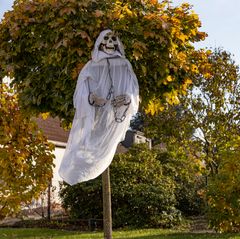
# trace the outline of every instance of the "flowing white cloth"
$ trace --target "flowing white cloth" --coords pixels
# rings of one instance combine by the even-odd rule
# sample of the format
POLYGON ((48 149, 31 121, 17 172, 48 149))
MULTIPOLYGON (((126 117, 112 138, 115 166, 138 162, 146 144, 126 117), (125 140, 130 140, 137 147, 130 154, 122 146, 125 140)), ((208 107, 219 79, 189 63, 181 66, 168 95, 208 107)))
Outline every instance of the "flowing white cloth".
POLYGON ((119 47, 119 51, 110 56, 99 50, 99 46, 103 38, 110 30, 104 30, 99 36, 96 42, 92 55, 92 59, 84 67, 80 73, 74 95, 74 106, 76 110, 65 153, 60 166, 59 173, 63 180, 72 185, 95 178, 101 174, 110 164, 114 156, 118 143, 124 139, 125 134, 129 127, 130 121, 133 115, 137 113, 139 101, 139 89, 137 79, 128 60, 125 58, 123 48, 121 43, 118 38, 119 47), (92 92, 98 96, 106 99, 112 84, 113 92, 110 99, 108 99, 105 105, 101 107, 95 107, 89 104, 89 93, 92 92), (126 94, 132 99, 130 105, 124 105, 118 108, 114 108, 110 102, 115 96, 126 94), (116 122, 116 117, 121 118, 125 113, 126 117, 122 122, 116 122))

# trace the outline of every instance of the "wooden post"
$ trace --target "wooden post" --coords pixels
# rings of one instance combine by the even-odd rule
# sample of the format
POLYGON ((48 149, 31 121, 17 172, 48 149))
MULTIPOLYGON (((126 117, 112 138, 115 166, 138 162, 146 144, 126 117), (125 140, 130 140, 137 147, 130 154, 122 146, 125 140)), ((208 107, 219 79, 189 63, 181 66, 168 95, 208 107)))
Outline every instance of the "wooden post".
POLYGON ((111 203, 111 195, 110 176, 110 172, 109 168, 107 168, 102 175, 102 181, 103 199, 103 219, 104 235, 104 239, 112 239, 112 222, 111 203))

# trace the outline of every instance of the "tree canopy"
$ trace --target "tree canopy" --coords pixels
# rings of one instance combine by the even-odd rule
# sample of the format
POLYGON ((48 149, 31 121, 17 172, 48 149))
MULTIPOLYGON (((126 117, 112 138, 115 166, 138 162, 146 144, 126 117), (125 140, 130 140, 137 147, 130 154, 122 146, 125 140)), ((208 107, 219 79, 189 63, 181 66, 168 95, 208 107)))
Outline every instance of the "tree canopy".
POLYGON ((53 157, 55 156, 52 154, 53 146, 46 139, 40 131, 35 123, 28 117, 22 114, 21 110, 18 104, 18 100, 17 96, 12 89, 8 88, 9 87, 2 82, 0 89, 0 183, 0 218, 16 213, 22 205, 31 203, 32 199, 39 197, 40 193, 44 191, 50 182, 52 175, 53 157))
POLYGON ((202 50, 196 51, 193 46, 194 42, 204 40, 206 34, 198 30, 201 24, 197 14, 192 11, 190 5, 186 3, 178 7, 169 6, 168 0, 160 3, 156 0, 139 0, 135 1, 127 0, 122 1, 118 0, 28 0, 24 1, 15 0, 13 10, 6 13, 0 25, 0 77, 7 75, 13 78, 13 84, 17 85, 20 100, 25 108, 37 112, 47 112, 65 119, 72 119, 73 113, 72 97, 79 71, 89 59, 96 38, 103 29, 110 28, 118 33, 125 47, 126 56, 132 64, 138 78, 140 86, 140 93, 142 100, 142 108, 147 112, 153 114, 163 109, 165 103, 175 104, 179 102, 178 95, 186 92, 187 87, 192 83, 192 76, 200 72, 204 75, 208 74, 208 66, 206 62, 206 52, 202 50))

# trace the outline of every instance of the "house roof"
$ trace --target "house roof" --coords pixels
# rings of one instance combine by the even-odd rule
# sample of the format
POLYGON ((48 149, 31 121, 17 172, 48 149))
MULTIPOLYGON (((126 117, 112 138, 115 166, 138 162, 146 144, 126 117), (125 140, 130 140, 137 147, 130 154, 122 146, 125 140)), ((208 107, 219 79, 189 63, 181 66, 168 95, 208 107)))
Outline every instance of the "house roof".
POLYGON ((42 130, 44 134, 48 139, 48 140, 55 141, 63 143, 66 143, 68 139, 69 133, 69 131, 65 131, 60 125, 60 121, 58 117, 54 118, 49 117, 45 120, 42 118, 40 117, 35 119, 40 129, 42 129, 42 130))
MULTIPOLYGON (((61 125, 59 118, 53 118, 49 117, 45 120, 42 118, 40 117, 35 119, 40 129, 42 129, 42 130, 44 134, 48 139, 49 140, 56 142, 65 143, 67 143, 68 138, 70 130, 67 131, 62 128, 61 125)), ((119 143, 117 148, 116 153, 125 153, 129 150, 127 148, 131 146, 133 142, 134 133, 135 134, 137 134, 138 133, 130 130, 126 133, 126 137, 124 141, 120 143, 119 143)))

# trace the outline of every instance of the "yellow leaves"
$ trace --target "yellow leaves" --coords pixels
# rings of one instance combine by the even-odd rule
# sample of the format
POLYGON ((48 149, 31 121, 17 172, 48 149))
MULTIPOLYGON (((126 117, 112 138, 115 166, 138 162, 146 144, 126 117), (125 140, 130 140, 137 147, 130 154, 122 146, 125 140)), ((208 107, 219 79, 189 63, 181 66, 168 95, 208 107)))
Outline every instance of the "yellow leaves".
POLYGON ((130 8, 130 4, 129 3, 123 4, 123 2, 117 0, 114 5, 114 9, 112 10, 112 14, 111 14, 113 18, 118 20, 122 19, 126 17, 131 17, 136 16, 136 13, 130 8))
MULTIPOLYGON (((0 168, 1 166, 0 177, 3 183, 0 184, 0 208, 4 202, 5 204, 5 208, 4 215, 8 215, 12 212, 17 212, 21 203, 25 203, 31 200, 33 196, 39 195, 43 188, 47 186, 49 179, 48 175, 52 175, 53 157, 54 157, 52 153, 53 147, 47 143, 46 139, 38 129, 35 123, 31 120, 19 110, 17 98, 12 94, 10 90, 4 83, 0 89, 0 100, 1 104, 0 111, 0 123, 1 121, 0 129, 0 168), (2 135, 8 135, 8 140, 2 140, 2 135), (7 197, 7 201, 4 201, 4 197, 7 197)), ((45 117, 43 113, 43 118, 45 117)))
POLYGON ((164 110, 164 106, 161 102, 161 101, 155 98, 151 100, 150 100, 145 110, 145 113, 148 114, 154 115, 164 110))
POLYGON ((180 103, 178 96, 178 92, 175 90, 176 91, 172 90, 174 91, 164 93, 163 95, 165 98, 166 102, 172 105, 175 105, 180 103))
POLYGON ((141 68, 144 76, 148 75, 147 74, 147 70, 146 66, 142 65, 141 64, 141 68))
POLYGON ((180 66, 184 66, 182 65, 186 64, 187 57, 186 53, 182 52, 179 52, 176 56, 180 63, 180 66))
POLYGON ((142 53, 140 52, 136 49, 133 50, 133 55, 136 60, 140 60, 138 59, 142 58, 142 53))
POLYGON ((234 149, 231 145, 229 149, 222 153, 221 158, 221 162, 217 164, 219 169, 217 174, 213 177, 209 177, 209 186, 207 192, 207 199, 209 203, 210 220, 216 229, 222 232, 226 232, 235 231, 236 227, 235 226, 240 224, 239 215, 239 206, 240 198, 239 200, 240 180, 240 164, 239 159, 240 153, 239 149, 232 150, 234 149))
POLYGON ((184 34, 179 34, 178 37, 182 42, 185 42, 188 38, 188 36, 184 34))
POLYGON ((205 53, 208 57, 209 56, 212 54, 212 51, 208 49, 208 51, 207 49, 205 53))
POLYGON ((213 75, 209 72, 207 72, 203 74, 203 77, 206 79, 210 79, 212 76, 213 75))
POLYGON ((194 64, 191 64, 190 69, 194 74, 198 74, 199 73, 198 66, 194 64))
POLYGON ((192 80, 188 78, 184 81, 184 85, 188 85, 192 84, 192 80))
POLYGON ((167 77, 163 82, 164 85, 166 85, 175 80, 174 79, 171 75, 168 75, 167 77))
POLYGON ((48 112, 44 113, 41 113, 41 116, 43 120, 46 120, 50 115, 50 113, 48 112))
POLYGON ((193 13, 192 12, 191 17, 195 20, 199 20, 199 18, 198 14, 194 13, 194 11, 192 11, 193 13))
POLYGON ((127 15, 132 16, 133 14, 133 12, 127 7, 129 6, 124 6, 123 10, 126 14, 127 15))
POLYGON ((172 30, 172 34, 175 38, 179 40, 183 43, 184 43, 188 40, 188 36, 185 34, 181 32, 181 30, 176 27, 173 27, 172 30))

